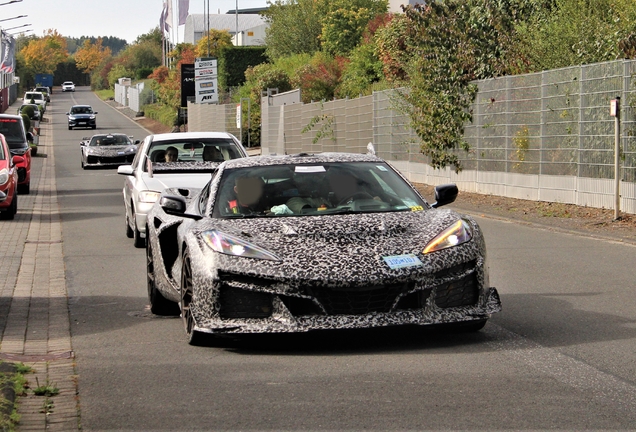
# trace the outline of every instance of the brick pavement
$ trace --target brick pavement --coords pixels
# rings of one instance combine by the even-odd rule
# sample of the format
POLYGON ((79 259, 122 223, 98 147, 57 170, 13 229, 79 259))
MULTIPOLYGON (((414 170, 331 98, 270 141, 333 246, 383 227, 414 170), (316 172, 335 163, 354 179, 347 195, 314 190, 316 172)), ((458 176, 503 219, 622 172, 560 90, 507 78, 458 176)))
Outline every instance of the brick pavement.
POLYGON ((18 212, 14 221, 1 221, 0 239, 0 328, 2 335, 0 342, 0 359, 9 362, 21 362, 32 367, 35 372, 26 376, 30 387, 27 394, 18 398, 18 413, 21 417, 17 430, 22 431, 71 431, 80 429, 79 403, 74 358, 71 342, 69 314, 62 248, 61 226, 54 168, 55 164, 51 124, 42 122, 38 156, 32 159, 31 195, 19 195, 18 212), (60 394, 48 397, 35 395, 33 391, 37 386, 58 387, 60 394))

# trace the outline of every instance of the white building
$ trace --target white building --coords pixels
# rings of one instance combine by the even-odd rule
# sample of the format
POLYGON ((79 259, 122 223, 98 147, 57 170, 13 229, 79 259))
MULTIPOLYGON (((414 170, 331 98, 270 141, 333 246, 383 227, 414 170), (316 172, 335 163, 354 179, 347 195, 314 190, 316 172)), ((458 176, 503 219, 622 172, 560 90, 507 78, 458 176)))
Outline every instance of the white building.
POLYGON ((208 29, 223 30, 227 30, 233 37, 233 41, 236 46, 236 36, 238 29, 238 45, 242 46, 251 45, 264 45, 265 31, 268 25, 265 21, 264 17, 258 14, 209 14, 209 25, 204 14, 192 14, 187 16, 184 31, 184 42, 195 44, 201 39, 208 29))

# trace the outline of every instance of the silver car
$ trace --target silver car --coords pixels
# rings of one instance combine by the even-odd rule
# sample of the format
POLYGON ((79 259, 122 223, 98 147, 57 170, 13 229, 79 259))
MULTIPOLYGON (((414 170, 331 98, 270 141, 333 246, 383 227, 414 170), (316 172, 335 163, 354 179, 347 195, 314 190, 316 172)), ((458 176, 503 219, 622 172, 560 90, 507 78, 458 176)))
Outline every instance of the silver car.
POLYGON ((223 132, 186 132, 149 135, 141 145, 131 165, 120 165, 117 173, 126 176, 123 192, 125 208, 125 224, 127 237, 134 239, 134 246, 140 248, 145 247, 146 227, 146 216, 165 188, 179 188, 200 189, 210 180, 218 165, 226 160, 247 157, 247 153, 236 137, 231 134, 223 132))

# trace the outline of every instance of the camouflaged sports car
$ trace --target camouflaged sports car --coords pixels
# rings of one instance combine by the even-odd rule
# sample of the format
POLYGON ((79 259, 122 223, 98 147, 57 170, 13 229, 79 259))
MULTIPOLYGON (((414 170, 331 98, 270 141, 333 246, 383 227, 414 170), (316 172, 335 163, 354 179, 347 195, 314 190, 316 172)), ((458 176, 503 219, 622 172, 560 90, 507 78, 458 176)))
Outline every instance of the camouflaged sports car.
POLYGON ((262 156, 222 162, 212 180, 198 192, 187 189, 166 189, 147 216, 147 284, 152 313, 163 315, 180 313, 190 345, 202 343, 209 335, 275 332, 301 332, 323 329, 344 329, 407 325, 458 324, 468 330, 480 330, 492 314, 502 310, 497 290, 490 287, 484 238, 478 224, 470 217, 440 207, 456 200, 456 185, 443 185, 436 188, 436 203, 429 204, 402 175, 383 160, 373 155, 323 154, 313 155, 262 156))
POLYGON ((91 137, 84 137, 80 143, 81 155, 81 166, 84 170, 89 167, 108 166, 117 166, 129 163, 133 160, 137 151, 139 140, 132 141, 133 138, 121 133, 114 133, 112 134, 98 134, 91 137))

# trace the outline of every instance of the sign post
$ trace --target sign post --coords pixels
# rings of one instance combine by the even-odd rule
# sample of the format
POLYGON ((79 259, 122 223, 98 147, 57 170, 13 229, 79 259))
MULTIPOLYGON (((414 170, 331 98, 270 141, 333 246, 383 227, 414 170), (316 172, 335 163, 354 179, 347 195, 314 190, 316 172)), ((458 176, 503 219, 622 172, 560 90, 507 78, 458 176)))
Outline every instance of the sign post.
POLYGON ((195 85, 196 103, 218 103, 218 79, 217 58, 195 58, 195 85))
POLYGON ((614 220, 620 220, 620 155, 621 151, 620 142, 620 97, 617 96, 616 99, 611 100, 610 109, 610 115, 615 118, 615 158, 614 162, 615 174, 615 205, 614 220))

